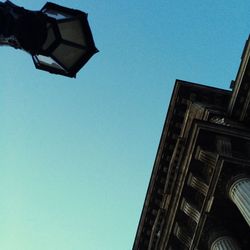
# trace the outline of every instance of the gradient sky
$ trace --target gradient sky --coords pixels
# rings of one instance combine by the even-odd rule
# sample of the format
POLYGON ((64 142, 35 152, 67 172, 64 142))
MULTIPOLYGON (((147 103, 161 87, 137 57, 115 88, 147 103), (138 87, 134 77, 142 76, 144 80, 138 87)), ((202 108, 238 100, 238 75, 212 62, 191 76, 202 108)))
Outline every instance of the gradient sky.
MULTIPOLYGON (((0 48, 1 52, 0 115, 1 119, 0 134, 0 250, 128 250, 132 247, 157 149, 168 105, 175 79, 179 79, 202 83, 227 89, 231 81, 235 78, 244 44, 250 30, 250 0, 223 0, 219 1, 197 0, 140 0, 108 0, 104 1, 86 0, 61 0, 56 2, 72 8, 77 8, 89 13, 89 20, 97 47, 101 52, 96 54, 78 74, 76 80, 36 70, 30 56, 24 52, 5 47, 0 48)), ((33 10, 40 9, 46 2, 39 0, 16 0, 15 3, 33 10)))

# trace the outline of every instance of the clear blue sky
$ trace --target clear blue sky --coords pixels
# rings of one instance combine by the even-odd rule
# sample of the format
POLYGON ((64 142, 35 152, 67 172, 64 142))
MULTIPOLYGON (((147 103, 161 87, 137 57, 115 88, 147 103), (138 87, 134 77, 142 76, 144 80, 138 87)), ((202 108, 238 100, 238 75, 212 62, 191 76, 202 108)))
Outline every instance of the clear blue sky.
MULTIPOLYGON (((89 20, 97 46, 100 52, 94 56, 74 79, 56 76, 35 69, 30 56, 20 51, 4 47, 0 48, 1 62, 0 107, 0 250, 130 250, 133 243, 165 117, 174 82, 176 78, 224 88, 228 88, 231 80, 235 78, 240 61, 241 52, 250 30, 250 0, 223 0, 219 1, 177 0, 140 1, 108 0, 104 1, 86 0, 62 0, 56 2, 69 7, 78 8, 89 13, 89 20)), ((39 9, 46 3, 40 0, 16 0, 15 3, 30 9, 39 9)))

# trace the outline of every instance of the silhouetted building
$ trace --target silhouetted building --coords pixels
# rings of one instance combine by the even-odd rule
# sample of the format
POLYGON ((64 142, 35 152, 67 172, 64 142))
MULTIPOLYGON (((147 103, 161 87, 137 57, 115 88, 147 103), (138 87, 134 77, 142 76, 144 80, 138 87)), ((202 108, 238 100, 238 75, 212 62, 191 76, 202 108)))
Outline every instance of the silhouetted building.
POLYGON ((154 165, 143 208, 134 243, 133 250, 184 250, 188 249, 205 250, 236 250, 241 249, 250 250, 250 126, 250 42, 248 38, 243 52, 239 69, 235 80, 231 85, 231 91, 183 81, 177 80, 175 84, 154 165))

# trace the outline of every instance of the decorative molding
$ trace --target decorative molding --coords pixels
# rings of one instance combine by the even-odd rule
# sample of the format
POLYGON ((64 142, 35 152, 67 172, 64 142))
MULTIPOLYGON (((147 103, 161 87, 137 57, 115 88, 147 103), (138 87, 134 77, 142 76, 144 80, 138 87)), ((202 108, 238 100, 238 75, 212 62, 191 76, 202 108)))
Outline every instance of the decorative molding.
POLYGON ((214 196, 211 196, 207 203, 205 210, 206 213, 209 213, 212 207, 214 199, 214 196))
POLYGON ((232 148, 231 141, 230 137, 222 136, 216 136, 217 141, 216 142, 217 151, 222 155, 232 157, 232 148))
POLYGON ((230 127, 231 126, 230 124, 225 117, 218 116, 215 116, 211 117, 209 121, 213 123, 226 126, 230 127))
POLYGON ((200 216, 200 212, 192 205, 185 200, 185 198, 183 198, 181 202, 180 209, 193 220, 197 223, 199 222, 200 216))
POLYGON ((205 196, 207 195, 208 189, 209 188, 208 185, 203 182, 201 178, 194 176, 191 172, 188 177, 187 184, 189 186, 190 186, 200 192, 205 196))
POLYGON ((206 151, 202 149, 198 146, 196 150, 195 158, 200 161, 211 166, 215 166, 216 164, 217 158, 217 154, 216 154, 212 152, 206 151))
POLYGON ((152 229, 149 244, 148 250, 155 249, 159 238, 161 234, 162 226, 164 222, 164 217, 166 210, 164 209, 159 209, 157 213, 157 215, 154 223, 152 229))
POLYGON ((176 237, 187 247, 189 248, 191 246, 192 242, 191 236, 190 238, 183 228, 180 227, 178 223, 176 223, 174 227, 174 228, 173 232, 176 237))

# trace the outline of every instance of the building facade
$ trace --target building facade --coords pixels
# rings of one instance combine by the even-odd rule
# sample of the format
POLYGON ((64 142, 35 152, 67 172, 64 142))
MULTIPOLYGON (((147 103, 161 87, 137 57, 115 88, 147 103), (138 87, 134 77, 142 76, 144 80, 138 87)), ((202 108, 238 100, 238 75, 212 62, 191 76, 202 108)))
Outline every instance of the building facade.
POLYGON ((204 250, 250 250, 250 244, 250 59, 250 39, 248 39, 243 52, 239 69, 235 80, 231 84, 231 91, 188 82, 176 80, 155 161, 133 247, 133 250, 185 250, 189 249, 204 250))

